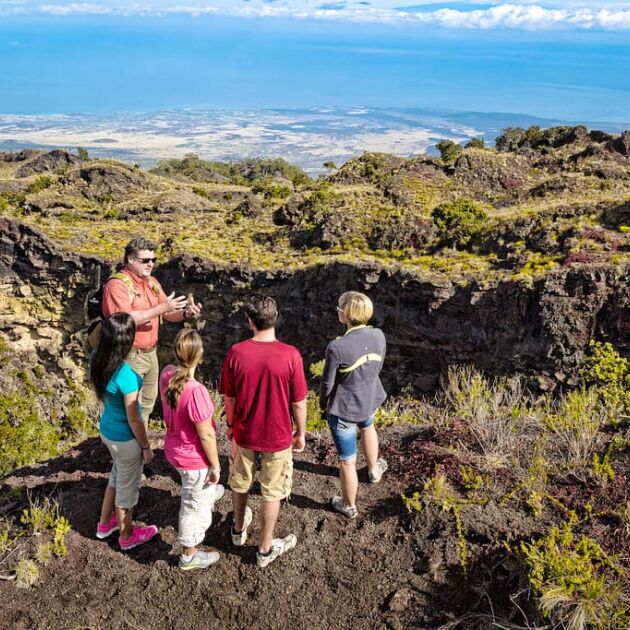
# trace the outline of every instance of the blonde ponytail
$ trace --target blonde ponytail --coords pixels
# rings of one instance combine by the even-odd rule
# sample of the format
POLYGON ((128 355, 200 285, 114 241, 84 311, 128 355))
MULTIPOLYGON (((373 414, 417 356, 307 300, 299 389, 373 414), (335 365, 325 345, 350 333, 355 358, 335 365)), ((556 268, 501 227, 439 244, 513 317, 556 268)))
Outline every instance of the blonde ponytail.
POLYGON ((186 382, 189 376, 190 370, 198 365, 202 358, 203 354, 203 344, 200 336, 194 329, 183 329, 178 334, 175 340, 174 347, 174 351, 177 362, 177 366, 170 379, 165 394, 165 398, 167 403, 171 409, 175 409, 186 382))

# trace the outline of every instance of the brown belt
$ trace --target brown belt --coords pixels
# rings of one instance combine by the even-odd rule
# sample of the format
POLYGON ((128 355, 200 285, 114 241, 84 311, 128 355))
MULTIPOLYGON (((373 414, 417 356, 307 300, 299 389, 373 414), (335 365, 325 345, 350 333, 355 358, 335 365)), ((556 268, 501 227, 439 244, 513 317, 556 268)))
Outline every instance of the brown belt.
POLYGON ((155 351, 156 350, 156 346, 154 346, 149 349, 136 348, 132 348, 132 352, 136 351, 137 352, 143 354, 149 354, 155 351))

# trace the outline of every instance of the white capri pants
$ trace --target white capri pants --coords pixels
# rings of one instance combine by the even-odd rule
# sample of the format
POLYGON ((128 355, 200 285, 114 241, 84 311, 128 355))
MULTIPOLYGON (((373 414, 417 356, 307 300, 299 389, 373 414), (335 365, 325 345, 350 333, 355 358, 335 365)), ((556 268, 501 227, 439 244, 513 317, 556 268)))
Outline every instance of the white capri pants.
POLYGON ((181 499, 178 529, 178 542, 185 547, 195 547, 203 542, 206 531, 212 523, 212 514, 216 497, 216 485, 203 486, 208 473, 208 468, 196 470, 185 470, 176 468, 181 477, 181 499))
POLYGON ((138 503, 139 493, 139 487, 141 480, 143 466, 142 449, 135 438, 127 441, 112 441, 100 434, 101 439, 108 449, 111 455, 113 463, 108 484, 116 490, 115 501, 115 506, 120 508, 131 509, 138 503))

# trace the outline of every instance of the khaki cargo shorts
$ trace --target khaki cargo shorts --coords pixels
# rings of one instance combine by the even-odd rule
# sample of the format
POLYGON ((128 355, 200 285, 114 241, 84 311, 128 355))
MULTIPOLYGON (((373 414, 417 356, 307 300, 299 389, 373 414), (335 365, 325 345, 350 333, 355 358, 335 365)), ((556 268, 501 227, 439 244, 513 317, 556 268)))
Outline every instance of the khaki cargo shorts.
POLYGON ((292 487, 293 464, 291 447, 279 452, 257 452, 234 444, 234 461, 228 481, 231 490, 238 493, 247 493, 253 485, 256 461, 256 457, 260 458, 261 466, 259 476, 263 501, 271 501, 282 500, 290 495, 292 487))

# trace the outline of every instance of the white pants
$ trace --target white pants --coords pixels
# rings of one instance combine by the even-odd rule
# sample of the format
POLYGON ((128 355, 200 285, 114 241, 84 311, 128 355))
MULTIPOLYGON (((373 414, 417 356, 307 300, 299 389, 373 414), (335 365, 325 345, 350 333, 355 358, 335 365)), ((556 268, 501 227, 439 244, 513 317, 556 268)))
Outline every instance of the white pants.
POLYGON ((206 531, 212 523, 212 516, 216 495, 216 485, 203 486, 208 473, 208 468, 196 470, 185 470, 177 468, 177 470, 181 477, 181 502, 179 516, 178 542, 185 547, 195 547, 203 541, 206 531))

